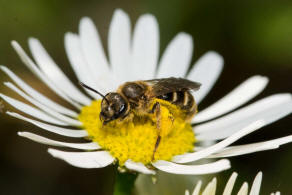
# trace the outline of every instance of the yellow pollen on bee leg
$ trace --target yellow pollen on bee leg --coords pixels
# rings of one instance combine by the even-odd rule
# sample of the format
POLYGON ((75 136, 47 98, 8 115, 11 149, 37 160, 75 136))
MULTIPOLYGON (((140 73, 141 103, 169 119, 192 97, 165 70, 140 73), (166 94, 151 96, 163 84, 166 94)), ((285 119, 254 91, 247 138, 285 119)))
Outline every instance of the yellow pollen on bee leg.
POLYGON ((185 121, 181 110, 167 101, 157 99, 152 103, 159 102, 160 104, 160 131, 158 131, 156 122, 157 122, 155 115, 150 113, 142 116, 138 116, 134 114, 132 120, 127 120, 121 121, 118 119, 111 122, 103 126, 99 116, 101 108, 101 100, 93 101, 91 105, 83 107, 78 118, 82 123, 85 129, 88 133, 91 140, 96 142, 105 150, 118 160, 120 167, 129 159, 135 162, 140 162, 146 165, 157 160, 170 160, 173 156, 192 151, 195 143, 195 137, 191 125, 185 121), (161 140, 155 153, 154 159, 152 159, 155 145, 157 140, 158 134, 161 136, 161 140))

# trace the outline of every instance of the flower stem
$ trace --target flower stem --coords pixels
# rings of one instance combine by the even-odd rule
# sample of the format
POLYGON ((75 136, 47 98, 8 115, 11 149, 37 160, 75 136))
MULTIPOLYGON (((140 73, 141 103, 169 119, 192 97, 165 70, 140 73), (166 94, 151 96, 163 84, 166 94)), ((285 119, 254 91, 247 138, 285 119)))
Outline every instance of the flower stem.
POLYGON ((130 195, 133 189, 135 181, 138 175, 139 174, 133 173, 120 173, 118 170, 116 173, 114 188, 114 195, 130 195))

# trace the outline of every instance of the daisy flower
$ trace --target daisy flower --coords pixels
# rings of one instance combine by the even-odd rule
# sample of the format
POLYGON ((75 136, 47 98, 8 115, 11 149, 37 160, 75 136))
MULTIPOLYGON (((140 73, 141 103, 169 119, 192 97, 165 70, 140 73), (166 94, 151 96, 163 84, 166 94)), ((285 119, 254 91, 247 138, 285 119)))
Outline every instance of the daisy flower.
MULTIPOLYGON (((5 112, 9 115, 33 124, 44 130, 63 136, 88 140, 86 143, 65 142, 52 139, 28 132, 18 132, 19 135, 40 143, 52 146, 80 150, 78 151, 66 151, 49 148, 48 152, 55 157, 61 159, 74 166, 82 168, 101 168, 115 163, 121 171, 134 171, 146 174, 155 174, 156 170, 177 174, 190 174, 197 175, 214 173, 230 168, 230 163, 227 157, 235 156, 277 148, 281 145, 292 141, 292 136, 283 137, 278 139, 251 144, 230 146, 239 139, 291 113, 292 107, 291 94, 276 94, 263 99, 230 113, 260 93, 267 86, 268 78, 261 76, 254 76, 246 80, 231 92, 209 107, 197 113, 190 123, 181 119, 179 109, 166 101, 162 102, 161 115, 163 120, 161 135, 161 141, 153 159, 153 150, 157 136, 157 129, 151 114, 144 117, 134 116, 133 121, 121 123, 115 122, 103 126, 99 118, 101 101, 100 95, 86 89, 84 94, 77 86, 72 83, 56 64, 38 40, 31 37, 28 42, 33 59, 25 52, 17 42, 13 41, 12 45, 24 64, 44 83, 61 98, 71 104, 73 108, 68 108, 53 101, 31 87, 5 66, 1 66, 2 71, 8 75, 14 83, 8 82, 3 83, 33 105, 27 104, 6 95, 0 94, 1 98, 26 115, 10 111, 5 112), (206 159, 215 158, 219 160, 210 163, 191 165, 183 164, 206 159), (171 115, 176 116, 171 122, 167 118, 171 115), (212 141, 211 145, 203 144, 212 141)), ((218 54, 211 51, 202 56, 188 72, 193 52, 193 44, 191 36, 185 33, 179 33, 169 44, 163 54, 159 58, 159 29, 155 17, 149 14, 139 17, 132 34, 130 20, 127 14, 121 10, 116 10, 109 27, 108 44, 108 53, 104 51, 97 29, 89 18, 82 18, 79 27, 79 33, 65 33, 65 49, 73 70, 80 81, 99 91, 103 94, 117 90, 118 86, 127 81, 146 80, 157 78, 181 77, 202 83, 201 89, 193 94, 198 105, 212 88, 221 73, 223 65, 223 58, 218 54)))
MULTIPOLYGON (((239 190, 237 194, 240 195, 248 195, 246 194, 255 195, 259 195, 260 193, 261 184, 262 180, 262 172, 259 172, 256 176, 253 182, 249 193, 248 188, 248 183, 246 182, 243 183, 239 190)), ((217 183, 217 179, 215 178, 213 178, 211 182, 210 181, 201 193, 201 190, 202 182, 200 181, 197 183, 193 191, 192 195, 200 195, 198 194, 207 195, 215 195, 216 193, 217 183)), ((231 195, 238 175, 235 171, 230 177, 226 185, 222 194, 223 195, 231 195)), ((274 193, 271 193, 271 195, 280 195, 280 192, 278 191, 274 193)), ((185 195, 190 195, 190 191, 186 190, 185 195)))

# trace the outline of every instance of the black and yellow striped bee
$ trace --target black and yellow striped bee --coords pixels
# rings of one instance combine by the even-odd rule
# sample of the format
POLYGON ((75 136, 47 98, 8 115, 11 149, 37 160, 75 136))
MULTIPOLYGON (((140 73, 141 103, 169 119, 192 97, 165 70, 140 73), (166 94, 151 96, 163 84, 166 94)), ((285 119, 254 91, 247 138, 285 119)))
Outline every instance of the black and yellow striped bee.
POLYGON ((167 101, 176 106, 181 110, 185 117, 183 118, 187 121, 190 120, 197 111, 197 107, 194 98, 190 92, 191 90, 195 91, 199 89, 201 85, 200 83, 181 78, 170 77, 161 79, 147 80, 128 82, 125 83, 118 88, 117 92, 111 92, 105 95, 103 95, 97 91, 82 83, 80 84, 84 87, 97 93, 102 96, 100 118, 104 125, 114 120, 118 119, 122 121, 128 118, 134 112, 138 115, 149 115, 149 113, 155 114, 157 121, 158 136, 154 151, 154 154, 158 146, 161 138, 159 134, 160 130, 160 103, 158 102, 153 103, 153 99, 161 99, 167 101))

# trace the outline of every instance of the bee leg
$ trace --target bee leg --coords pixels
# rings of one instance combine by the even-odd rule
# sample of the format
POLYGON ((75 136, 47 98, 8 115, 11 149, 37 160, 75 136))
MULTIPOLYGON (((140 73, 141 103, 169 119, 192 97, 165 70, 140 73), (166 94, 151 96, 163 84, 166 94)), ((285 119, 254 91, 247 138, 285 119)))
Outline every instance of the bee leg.
POLYGON ((158 135, 155 145, 153 152, 152 161, 154 160, 155 154, 160 142, 161 138, 161 137, 162 136, 158 135))
POLYGON ((157 121, 157 128, 160 132, 160 123, 161 117, 160 113, 161 115, 160 110, 160 103, 158 102, 156 102, 153 106, 150 112, 150 113, 155 114, 157 121))
POLYGON ((158 132, 158 136, 156 141, 153 153, 152 160, 154 160, 155 153, 159 145, 161 139, 160 132, 161 128, 160 121, 161 119, 160 104, 161 103, 157 102, 153 105, 151 112, 152 113, 156 115, 157 123, 156 122, 158 132))

